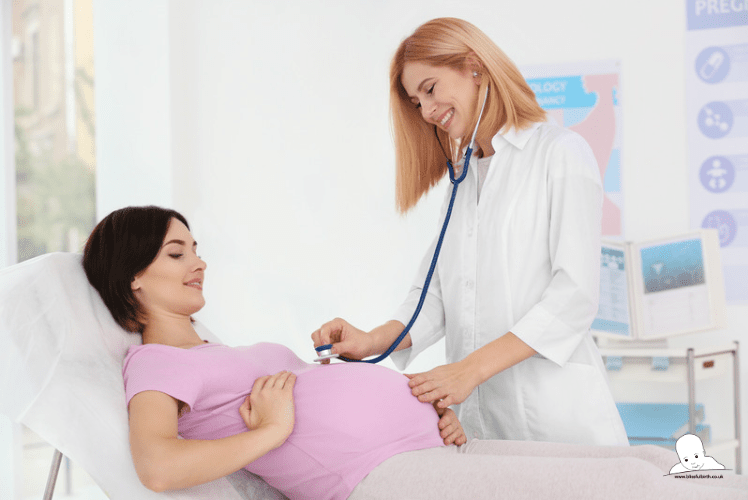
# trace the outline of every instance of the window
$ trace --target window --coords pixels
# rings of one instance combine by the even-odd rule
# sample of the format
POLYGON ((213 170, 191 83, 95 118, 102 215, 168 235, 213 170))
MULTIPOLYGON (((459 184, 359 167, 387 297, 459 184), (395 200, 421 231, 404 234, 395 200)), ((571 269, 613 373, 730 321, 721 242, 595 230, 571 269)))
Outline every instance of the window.
POLYGON ((15 140, 16 151, 18 262, 46 253, 58 251, 79 252, 95 222, 95 138, 92 8, 92 0, 17 0, 13 2, 14 74, 15 140))
MULTIPOLYGON (((12 12, 13 101, 15 122, 15 145, 17 233, 17 262, 23 261, 45 253, 59 251, 80 252, 95 222, 95 134, 92 0, 13 0, 12 12)), ((54 449, 25 427, 19 434, 22 448, 15 469, 19 471, 20 483, 16 485, 17 498, 42 498, 54 449)), ((101 499, 107 498, 82 469, 65 458, 60 469, 55 497, 101 499)))

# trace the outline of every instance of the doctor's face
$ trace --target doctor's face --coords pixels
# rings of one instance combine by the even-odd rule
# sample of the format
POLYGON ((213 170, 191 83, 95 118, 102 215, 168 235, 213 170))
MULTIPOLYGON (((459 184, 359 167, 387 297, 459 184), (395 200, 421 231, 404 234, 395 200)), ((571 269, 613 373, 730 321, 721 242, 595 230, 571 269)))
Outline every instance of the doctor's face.
POLYGON ((472 76, 472 72, 467 69, 459 71, 448 67, 433 66, 418 62, 408 62, 404 64, 401 82, 403 87, 410 98, 413 105, 419 108, 423 118, 427 123, 435 125, 446 132, 453 140, 465 136, 472 121, 478 95, 478 90, 480 81, 472 76))
POLYGON ((135 296, 145 309, 149 318, 153 315, 188 316, 200 310, 205 304, 202 292, 205 270, 207 265, 196 253, 197 245, 188 228, 179 220, 172 218, 160 250, 153 262, 143 271, 133 279, 131 286, 135 296))

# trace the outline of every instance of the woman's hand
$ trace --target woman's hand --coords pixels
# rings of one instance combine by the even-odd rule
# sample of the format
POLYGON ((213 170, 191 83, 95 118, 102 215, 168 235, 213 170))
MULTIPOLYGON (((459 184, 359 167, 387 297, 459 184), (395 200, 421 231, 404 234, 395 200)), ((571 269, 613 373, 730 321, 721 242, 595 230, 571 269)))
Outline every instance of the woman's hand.
POLYGON ((438 424, 440 435, 443 439, 445 445, 449 445, 454 444, 458 446, 466 443, 467 439, 461 424, 453 410, 449 408, 440 408, 434 403, 434 407, 440 417, 438 424))
POLYGON ((430 371, 417 374, 405 374, 409 379, 409 386, 412 390, 412 394, 422 402, 434 403, 435 407, 445 409, 454 404, 462 403, 472 392, 479 383, 477 375, 468 363, 457 362, 436 367, 430 371))
POLYGON ((295 419, 293 392, 296 377, 292 372, 283 371, 274 375, 261 377, 255 380, 251 393, 246 398, 239 410, 241 416, 249 430, 265 429, 275 431, 279 440, 278 447, 286 440, 293 430, 295 419))
MULTIPOLYGON (((354 327, 344 320, 339 318, 333 320, 323 325, 311 335, 315 347, 328 344, 333 344, 332 353, 342 355, 352 359, 362 359, 375 353, 373 347, 373 340, 371 336, 365 332, 354 327)), ((321 363, 329 363, 330 360, 325 360, 321 363)))

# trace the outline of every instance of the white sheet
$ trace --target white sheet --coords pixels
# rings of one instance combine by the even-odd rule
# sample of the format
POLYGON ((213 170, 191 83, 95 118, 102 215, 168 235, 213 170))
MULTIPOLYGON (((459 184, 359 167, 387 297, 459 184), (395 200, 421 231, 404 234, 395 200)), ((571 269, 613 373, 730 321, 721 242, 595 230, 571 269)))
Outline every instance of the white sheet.
MULTIPOLYGON (((286 498, 258 478, 245 471, 240 471, 231 477, 231 483, 225 478, 189 489, 157 494, 143 487, 136 475, 129 450, 127 416, 121 368, 128 346, 142 342, 139 335, 126 332, 115 323, 99 296, 86 279, 79 254, 52 253, 0 270, 0 393, 0 411, 16 421, 24 424, 87 471, 111 499, 239 500, 243 498, 278 499, 286 498)), ((202 325, 197 322, 196 327, 203 338, 218 340, 202 325)))

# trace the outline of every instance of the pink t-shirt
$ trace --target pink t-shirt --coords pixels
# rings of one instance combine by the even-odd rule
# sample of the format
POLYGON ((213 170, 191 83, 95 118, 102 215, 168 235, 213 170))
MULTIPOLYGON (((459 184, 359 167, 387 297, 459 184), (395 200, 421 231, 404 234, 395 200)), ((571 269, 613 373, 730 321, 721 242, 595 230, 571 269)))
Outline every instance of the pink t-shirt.
POLYGON ((262 343, 246 347, 230 347, 217 344, 208 344, 186 349, 157 344, 131 346, 125 359, 123 370, 127 403, 139 392, 150 390, 160 391, 188 404, 191 410, 178 420, 179 435, 187 439, 216 439, 248 431, 238 411, 256 378, 287 370, 297 375, 294 391, 295 425, 292 433, 283 445, 247 465, 246 469, 256 474, 290 498, 345 499, 362 479, 381 462, 398 453, 444 445, 438 431, 438 416, 430 404, 422 403, 412 396, 406 376, 385 367, 364 363, 333 363, 329 365, 306 364, 289 349, 279 344, 262 343))

